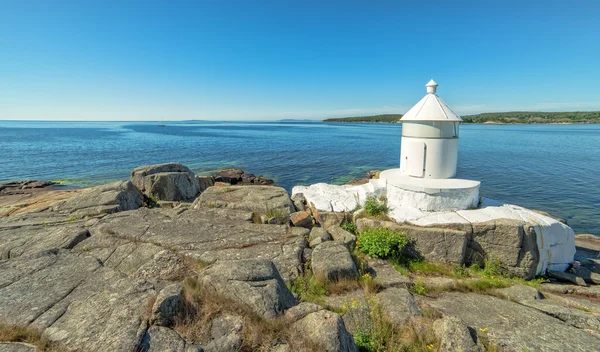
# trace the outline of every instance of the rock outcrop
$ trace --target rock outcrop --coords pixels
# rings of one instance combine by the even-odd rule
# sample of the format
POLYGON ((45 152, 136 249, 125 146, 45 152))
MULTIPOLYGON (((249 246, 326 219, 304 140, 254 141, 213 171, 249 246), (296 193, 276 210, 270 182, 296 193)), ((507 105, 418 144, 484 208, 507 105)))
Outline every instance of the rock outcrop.
POLYGON ((312 270, 317 278, 335 281, 341 279, 350 279, 358 277, 358 272, 355 264, 347 248, 342 244, 332 241, 328 241, 322 243, 314 248, 312 254, 312 270))
POLYGON ((220 261, 206 269, 201 274, 200 281, 203 286, 218 295, 247 306, 258 315, 268 319, 272 319, 283 314, 284 311, 298 303, 284 283, 279 273, 271 261, 258 259, 248 259, 233 261, 220 261))
POLYGON ((244 186, 227 186, 225 187, 212 187, 208 189, 200 195, 195 206, 197 208, 226 208, 242 210, 254 212, 261 215, 265 215, 270 218, 279 218, 281 223, 287 223, 293 210, 293 205, 285 189, 279 187, 267 186, 254 186, 250 187, 244 186))
POLYGON ((187 166, 177 163, 162 164, 142 166, 133 170, 131 174, 131 182, 149 198, 158 201, 184 201, 193 199, 200 193, 200 183, 197 177, 187 166))
POLYGON ((571 326, 558 319, 534 309, 516 303, 485 295, 454 293, 443 293, 439 299, 431 300, 427 303, 432 307, 441 311, 446 315, 458 317, 468 325, 474 328, 483 330, 490 342, 502 349, 509 350, 553 351, 562 351, 566 345, 573 351, 585 351, 598 344, 600 340, 596 337, 584 331, 571 326))

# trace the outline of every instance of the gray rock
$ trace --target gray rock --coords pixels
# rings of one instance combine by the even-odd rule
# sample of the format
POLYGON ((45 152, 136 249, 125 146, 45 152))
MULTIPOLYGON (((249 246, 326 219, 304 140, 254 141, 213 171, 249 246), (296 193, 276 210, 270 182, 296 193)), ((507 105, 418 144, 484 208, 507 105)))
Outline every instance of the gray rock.
POLYGON ((152 315, 150 320, 150 324, 169 327, 174 323, 175 318, 183 312, 184 308, 183 288, 180 283, 175 283, 164 288, 160 291, 152 308, 152 315))
POLYGON ((307 315, 324 309, 322 307, 316 304, 308 302, 302 302, 297 305, 290 308, 285 312, 285 317, 291 321, 296 321, 303 318, 307 315))
POLYGON ((221 182, 228 183, 234 185, 242 181, 242 176, 245 172, 241 169, 225 169, 220 171, 213 175, 214 180, 217 182, 221 182))
POLYGON ((398 325, 403 325, 413 316, 420 316, 422 313, 413 297, 407 289, 403 288, 391 287, 393 288, 388 288, 378 293, 375 297, 376 302, 382 306, 383 313, 391 323, 398 325))
POLYGON ((40 329, 49 340, 63 344, 68 348, 77 350, 98 351, 134 350, 140 340, 139 332, 142 328, 142 317, 149 298, 156 293, 151 283, 131 279, 112 269, 101 266, 97 260, 89 256, 72 254, 65 251, 43 253, 38 258, 22 257, 0 262, 0 270, 3 283, 0 287, 0 320, 7 323, 28 324, 35 328, 40 329))
POLYGON ((584 279, 586 282, 596 284, 600 284, 600 274, 598 274, 583 266, 573 266, 572 271, 575 275, 579 277, 584 279))
POLYGON ((340 315, 326 310, 321 310, 309 314, 292 325, 292 329, 298 330, 301 333, 308 339, 322 346, 321 351, 332 352, 353 352, 358 351, 351 334, 346 329, 344 323, 340 315))
POLYGON ((220 261, 205 269, 201 274, 200 281, 203 286, 211 291, 247 306, 264 318, 271 319, 283 314, 284 310, 298 303, 284 283, 273 263, 268 260, 254 259, 247 260, 227 261, 220 261))
POLYGON ((516 285, 511 287, 496 290, 500 295, 512 301, 537 310, 556 318, 568 324, 581 329, 588 329, 600 332, 600 321, 598 317, 592 314, 587 313, 582 310, 565 306, 553 300, 545 299, 539 299, 539 291, 532 287, 520 285, 516 285))
POLYGON ((524 350, 537 351, 563 351, 565 346, 569 346, 569 351, 587 351, 596 349, 600 340, 584 331, 571 326, 559 320, 537 310, 515 303, 486 295, 457 293, 443 293, 439 299, 431 300, 427 302, 432 308, 437 309, 448 315, 457 317, 476 329, 487 329, 486 335, 490 342, 503 350, 518 351, 524 350))
POLYGON ((412 283, 409 277, 405 276, 400 273, 390 264, 385 260, 369 258, 367 261, 368 265, 367 273, 369 273, 374 279, 377 285, 383 288, 395 287, 408 288, 412 286, 412 283))
POLYGON ((33 345, 24 343, 16 342, 0 342, 0 352, 38 352, 38 349, 33 345))
POLYGON ((587 286, 587 285, 584 279, 575 275, 569 273, 552 270, 548 270, 547 272, 549 276, 559 280, 561 281, 570 282, 576 284, 580 286, 587 286))
POLYGON ((104 214, 108 214, 117 212, 138 209, 142 204, 143 198, 138 189, 129 181, 117 181, 105 185, 93 188, 55 206, 55 212, 71 214, 72 217, 81 218, 104 214))
POLYGON ((211 321, 210 335, 211 340, 204 344, 204 351, 209 352, 235 352, 239 351, 243 340, 242 331, 244 326, 242 317, 228 314, 221 314, 211 321))
POLYGON ((313 249, 312 258, 312 268, 313 272, 317 278, 329 280, 337 280, 346 278, 350 279, 358 277, 358 272, 355 264, 347 248, 343 245, 337 242, 329 241, 330 242, 325 242, 313 249))
POLYGON ((214 186, 215 182, 212 176, 198 176, 199 191, 202 192, 209 188, 210 187, 214 186))
POLYGON ((287 223, 293 207, 292 203, 285 189, 279 187, 267 186, 229 186, 225 187, 212 187, 203 192, 199 197, 196 208, 228 208, 249 211, 262 215, 266 215, 270 218, 276 217, 281 219, 281 223, 287 223))
POLYGON ((305 211, 308 209, 306 205, 306 199, 303 194, 299 193, 294 195, 291 199, 293 203, 296 210, 297 211, 305 211))
POLYGON ((108 265, 131 275, 139 270, 150 270, 153 265, 160 265, 156 268, 168 276, 164 279, 177 280, 177 268, 168 265, 177 263, 166 258, 163 264, 155 257, 161 250, 168 249, 210 263, 220 260, 230 260, 260 258, 273 260, 279 272, 286 280, 294 277, 303 270, 301 255, 306 245, 305 239, 290 235, 288 226, 276 225, 265 225, 252 223, 252 213, 228 208, 201 208, 197 210, 159 209, 141 208, 135 211, 120 213, 105 217, 90 229, 94 236, 79 244, 76 248, 80 249, 85 245, 91 254, 96 255, 96 247, 108 265), (101 247, 108 247, 107 251, 101 247), (172 273, 174 277, 168 278, 172 273))
POLYGON ((322 227, 329 231, 332 226, 339 226, 345 220, 351 220, 351 214, 342 212, 329 212, 319 211, 316 219, 322 227))
POLYGON ((484 347, 476 341, 476 333, 474 339, 467 325, 463 321, 456 317, 450 316, 444 316, 443 318, 435 321, 433 325, 433 330, 437 338, 440 342, 440 352, 452 352, 456 351, 469 352, 477 352, 484 351, 484 347))
POLYGON ((290 215, 290 219, 293 225, 294 226, 299 227, 303 227, 308 228, 312 227, 313 220, 312 217, 308 212, 304 211, 299 211, 291 214, 290 215))
POLYGON ((142 166, 133 170, 131 174, 131 180, 135 186, 151 199, 167 201, 183 201, 192 199, 196 197, 200 191, 200 184, 195 174, 186 166, 178 163, 169 163, 163 164, 142 166))
POLYGON ((472 224, 472 240, 469 244, 469 249, 470 261, 479 261, 491 259, 500 260, 503 268, 511 274, 528 279, 535 277, 539 257, 535 229, 524 222, 510 219, 499 219, 486 222, 472 224))
POLYGON ((336 225, 331 225, 328 230, 334 241, 339 242, 343 244, 351 250, 353 250, 355 246, 356 242, 356 236, 349 232, 336 225))
POLYGON ((370 228, 383 227, 395 231, 405 232, 407 236, 413 239, 415 248, 419 255, 428 260, 437 261, 445 261, 460 264, 462 264, 465 258, 466 245, 468 240, 467 233, 464 231, 450 229, 419 227, 400 224, 390 221, 382 221, 374 219, 364 218, 360 218, 356 220, 357 231, 360 233, 366 228, 370 228))
POLYGON ((319 227, 316 227, 312 228, 309 234, 309 235, 308 239, 310 243, 316 239, 321 239, 324 241, 331 240, 332 238, 330 234, 323 228, 319 227))
POLYGON ((165 327, 159 326, 152 326, 146 332, 141 350, 152 352, 187 352, 192 350, 186 348, 186 341, 175 331, 165 327))

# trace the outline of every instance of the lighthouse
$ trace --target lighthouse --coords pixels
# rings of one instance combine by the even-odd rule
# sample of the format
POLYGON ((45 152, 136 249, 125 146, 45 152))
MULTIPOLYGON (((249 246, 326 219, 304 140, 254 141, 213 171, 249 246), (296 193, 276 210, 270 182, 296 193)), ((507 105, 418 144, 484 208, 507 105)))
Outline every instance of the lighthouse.
POLYGON ((421 211, 440 211, 463 210, 478 206, 480 181, 455 178, 457 170, 459 135, 459 126, 462 121, 461 117, 454 111, 436 94, 438 85, 435 81, 431 80, 426 85, 427 94, 401 118, 402 130, 400 152, 400 167, 383 171, 380 176, 378 184, 373 186, 384 187, 389 206, 397 211, 404 209, 417 209, 421 211))
POLYGON ((432 79, 426 86, 427 94, 401 118, 402 130, 400 156, 400 169, 403 174, 410 177, 421 178, 443 179, 452 178, 457 174, 459 125, 462 121, 461 117, 448 106, 436 93, 438 84, 432 79))

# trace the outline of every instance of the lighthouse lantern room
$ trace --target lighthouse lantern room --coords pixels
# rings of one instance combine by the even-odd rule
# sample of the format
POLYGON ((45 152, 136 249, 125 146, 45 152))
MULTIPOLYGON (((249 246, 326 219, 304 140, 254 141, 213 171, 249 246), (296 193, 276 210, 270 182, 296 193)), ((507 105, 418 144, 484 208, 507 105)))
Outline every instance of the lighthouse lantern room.
POLYGON ((403 174, 410 177, 440 179, 453 178, 457 173, 459 125, 462 120, 460 116, 455 112, 442 100, 436 94, 438 84, 432 80, 426 85, 427 95, 422 99, 401 118, 402 127, 400 169, 403 174))

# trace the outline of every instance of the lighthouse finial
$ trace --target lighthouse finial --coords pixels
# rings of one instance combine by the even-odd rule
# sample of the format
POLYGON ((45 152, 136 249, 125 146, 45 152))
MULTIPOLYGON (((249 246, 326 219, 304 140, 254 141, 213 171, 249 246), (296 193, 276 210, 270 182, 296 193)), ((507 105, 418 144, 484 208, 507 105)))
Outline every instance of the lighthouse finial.
POLYGON ((427 93, 431 94, 435 94, 437 89, 438 85, 432 78, 426 85, 427 91, 427 93))

